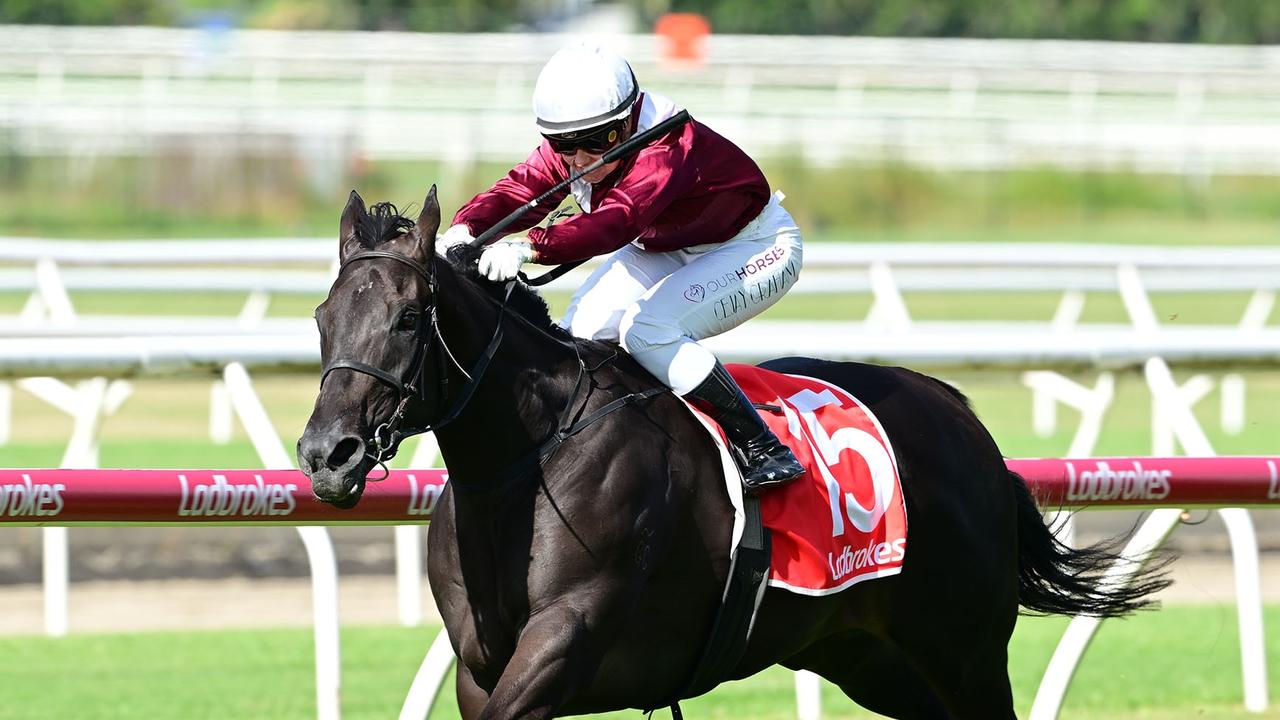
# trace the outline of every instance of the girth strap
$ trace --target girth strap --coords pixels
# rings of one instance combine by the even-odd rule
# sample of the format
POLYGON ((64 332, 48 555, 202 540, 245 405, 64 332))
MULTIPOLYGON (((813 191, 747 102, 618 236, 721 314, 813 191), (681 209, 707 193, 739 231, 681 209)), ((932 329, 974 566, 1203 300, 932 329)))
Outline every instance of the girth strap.
POLYGON ((727 585, 703 654, 681 697, 692 697, 707 692, 725 680, 741 659, 746 647, 759 605, 766 589, 770 565, 771 542, 768 532, 763 526, 759 498, 748 494, 744 499, 745 528, 731 565, 727 585))
POLYGON ((763 527, 759 498, 747 494, 744 498, 745 528, 730 565, 726 587, 703 652, 688 682, 669 703, 674 720, 683 720, 678 700, 697 696, 709 691, 728 678, 741 659, 745 651, 760 603, 767 586, 771 557, 771 545, 768 530, 763 527))

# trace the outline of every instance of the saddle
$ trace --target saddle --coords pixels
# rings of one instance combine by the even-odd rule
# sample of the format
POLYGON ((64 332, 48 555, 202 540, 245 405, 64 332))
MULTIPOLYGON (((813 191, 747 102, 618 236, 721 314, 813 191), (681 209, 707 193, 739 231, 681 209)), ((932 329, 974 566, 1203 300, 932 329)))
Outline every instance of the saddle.
POLYGON ((727 365, 735 380, 762 413, 763 420, 807 468, 806 478, 757 496, 742 497, 737 472, 722 434, 710 419, 690 407, 719 443, 730 497, 741 510, 726 588, 704 651, 689 682, 670 706, 675 718, 681 718, 677 700, 705 693, 727 678, 743 655, 765 590, 770 585, 805 595, 825 595, 840 592, 859 582, 900 573, 906 550, 906 516, 896 459, 886 434, 870 410, 846 391, 816 378, 783 374, 748 365, 727 365))

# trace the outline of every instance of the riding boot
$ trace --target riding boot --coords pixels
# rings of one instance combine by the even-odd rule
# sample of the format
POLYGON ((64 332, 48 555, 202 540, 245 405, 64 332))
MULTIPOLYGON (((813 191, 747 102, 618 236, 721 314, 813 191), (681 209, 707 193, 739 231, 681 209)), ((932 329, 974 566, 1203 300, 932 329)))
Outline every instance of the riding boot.
POLYGON ((717 362, 709 376, 685 396, 696 408, 716 421, 724 431, 742 474, 742 482, 746 491, 753 494, 795 480, 805 473, 805 469, 787 446, 780 442, 765 424, 755 408, 723 365, 717 362))

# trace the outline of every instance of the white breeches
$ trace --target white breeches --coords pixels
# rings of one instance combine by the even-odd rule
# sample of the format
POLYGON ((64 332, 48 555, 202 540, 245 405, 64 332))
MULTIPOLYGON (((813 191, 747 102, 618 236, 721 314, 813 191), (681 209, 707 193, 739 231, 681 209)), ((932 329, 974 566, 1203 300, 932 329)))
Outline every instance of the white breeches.
POLYGON ((706 379, 717 359, 696 341, 728 331, 772 306, 796 283, 803 260, 802 237, 793 220, 780 203, 783 194, 777 192, 760 214, 728 242, 696 246, 669 252, 648 252, 631 243, 608 257, 576 292, 561 324, 577 337, 618 342, 644 367, 682 396, 706 379))

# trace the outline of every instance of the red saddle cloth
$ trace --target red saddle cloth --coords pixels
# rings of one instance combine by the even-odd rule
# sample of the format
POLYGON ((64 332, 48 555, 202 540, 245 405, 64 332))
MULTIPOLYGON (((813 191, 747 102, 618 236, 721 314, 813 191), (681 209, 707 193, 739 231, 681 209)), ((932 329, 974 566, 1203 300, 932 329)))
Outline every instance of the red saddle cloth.
POLYGON ((838 592, 859 582, 900 573, 905 555, 907 522, 896 459, 884 431, 869 409, 845 390, 815 378, 777 373, 744 364, 727 366, 752 402, 780 407, 781 413, 761 410, 765 422, 809 470, 804 478, 760 496, 763 525, 771 530, 772 543, 770 584, 806 595, 824 595, 838 592))

